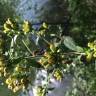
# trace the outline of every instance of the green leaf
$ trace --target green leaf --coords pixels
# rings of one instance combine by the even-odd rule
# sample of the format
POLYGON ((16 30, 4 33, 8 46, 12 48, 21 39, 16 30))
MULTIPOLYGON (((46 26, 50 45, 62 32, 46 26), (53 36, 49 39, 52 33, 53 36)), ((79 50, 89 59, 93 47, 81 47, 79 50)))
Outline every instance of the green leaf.
POLYGON ((76 44, 72 38, 68 36, 67 36, 65 37, 64 38, 64 45, 71 50, 79 52, 83 52, 83 48, 81 48, 81 47, 76 45, 76 44))
POLYGON ((77 47, 75 43, 71 37, 66 36, 65 38, 64 36, 64 45, 68 48, 72 50, 76 51, 77 47))
POLYGON ((78 46, 77 45, 76 51, 79 52, 84 52, 84 49, 82 47, 78 46))
POLYGON ((31 66, 37 68, 42 68, 42 66, 34 59, 32 59, 28 58, 27 61, 29 66, 31 66))
POLYGON ((21 62, 22 58, 19 58, 15 59, 9 61, 13 64, 19 64, 17 63, 21 62))

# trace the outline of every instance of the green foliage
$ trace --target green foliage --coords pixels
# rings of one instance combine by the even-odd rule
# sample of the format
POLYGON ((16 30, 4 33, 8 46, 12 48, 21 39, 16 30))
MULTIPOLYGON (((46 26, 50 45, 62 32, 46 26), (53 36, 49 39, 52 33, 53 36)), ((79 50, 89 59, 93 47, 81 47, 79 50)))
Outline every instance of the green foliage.
POLYGON ((64 42, 65 46, 71 50, 79 52, 83 52, 83 49, 75 44, 74 40, 70 37, 66 37, 68 36, 64 37, 64 42))
POLYGON ((13 6, 12 5, 11 0, 0 0, 0 24, 3 24, 8 17, 13 18, 15 15, 15 10, 13 6))
POLYGON ((37 91, 38 96, 46 96, 46 94, 52 89, 53 91, 53 88, 49 88, 48 85, 50 84, 50 80, 53 76, 56 80, 61 80, 63 79, 65 74, 70 74, 73 76, 72 87, 66 94, 66 96, 95 96, 96 94, 96 43, 95 39, 96 23, 95 17, 96 13, 94 9, 96 8, 96 7, 91 5, 95 3, 95 1, 93 0, 89 0, 89 2, 86 0, 73 0, 68 0, 69 6, 67 6, 70 14, 71 15, 67 17, 69 18, 70 16, 70 22, 68 26, 69 31, 66 37, 64 26, 62 25, 48 25, 44 22, 41 26, 39 30, 35 30, 33 27, 32 22, 26 21, 22 21, 22 22, 16 19, 12 20, 13 19, 8 18, 4 25, 3 31, 0 37, 0 74, 4 79, 4 80, 8 86, 8 88, 12 90, 14 92, 16 92, 23 89, 23 91, 28 89, 30 84, 34 84, 36 73, 35 75, 36 70, 41 70, 43 69, 47 71, 48 75, 46 82, 46 84, 41 86, 38 86, 37 91), (37 39, 35 40, 29 40, 32 35, 37 37, 37 39), (40 46, 39 48, 37 47, 40 46))

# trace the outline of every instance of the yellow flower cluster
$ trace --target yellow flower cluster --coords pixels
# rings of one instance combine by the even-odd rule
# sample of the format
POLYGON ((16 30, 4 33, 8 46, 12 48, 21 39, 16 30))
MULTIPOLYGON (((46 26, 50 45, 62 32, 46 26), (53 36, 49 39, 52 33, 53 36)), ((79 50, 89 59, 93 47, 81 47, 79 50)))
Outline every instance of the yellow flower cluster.
POLYGON ((51 67, 55 65, 53 64, 59 63, 57 62, 59 60, 60 56, 58 54, 59 50, 55 45, 51 44, 49 46, 49 50, 46 51, 43 56, 39 61, 40 64, 46 69, 51 67), (58 50, 57 51, 57 49, 58 49, 58 50), (58 60, 57 60, 57 59, 58 59, 58 60))
MULTIPOLYGON (((3 27, 4 27, 4 33, 10 33, 11 30, 13 32, 15 30, 17 33, 21 33, 19 31, 16 31, 17 29, 22 30, 24 32, 24 34, 26 34, 31 31, 31 23, 28 21, 27 20, 24 20, 23 24, 21 24, 21 25, 19 24, 17 25, 18 22, 17 22, 17 20, 14 20, 14 21, 9 18, 7 19, 7 21, 5 22, 3 27), (20 25, 20 26, 19 25, 20 25), (17 27, 18 26, 18 27, 17 27), (20 28, 19 28, 20 27, 20 28)), ((37 33, 38 35, 44 35, 47 28, 48 28, 48 25, 45 23, 42 24, 41 29, 40 31, 38 31, 38 33, 37 33)))
POLYGON ((91 54, 93 54, 93 57, 96 57, 96 41, 92 42, 89 42, 88 44, 88 48, 89 46, 90 50, 92 50, 91 54))
POLYGON ((31 27, 30 23, 29 22, 24 20, 24 22, 22 26, 23 30, 22 28, 23 32, 25 32, 26 33, 30 31, 31 27))
POLYGON ((45 29, 43 30, 41 30, 37 32, 37 35, 42 36, 45 34, 45 29))
POLYGON ((41 26, 40 30, 37 32, 37 35, 42 36, 44 36, 46 31, 47 28, 48 30, 48 25, 44 22, 41 26))
POLYGON ((56 60, 56 54, 55 54, 51 52, 45 52, 43 57, 39 60, 39 63, 46 69, 53 66, 51 65, 54 65, 56 60))
MULTIPOLYGON (((15 30, 17 32, 16 30, 19 29, 19 30, 22 30, 26 34, 27 32, 30 32, 31 29, 31 25, 30 22, 27 21, 25 19, 22 25, 19 24, 17 24, 18 22, 16 20, 13 21, 13 20, 11 20, 9 17, 6 22, 5 22, 3 27, 4 27, 4 33, 7 33, 8 32, 10 33, 10 31, 14 31, 15 30), (21 28, 20 26, 22 26, 22 29, 21 28), (20 25, 20 26, 19 25, 20 25), (20 28, 19 28, 20 27, 20 28)), ((21 33, 18 31, 18 33, 21 33)))
POLYGON ((15 22, 13 22, 9 17, 6 22, 4 24, 4 31, 5 33, 10 31, 15 28, 15 22))
POLYGON ((45 96, 45 90, 42 86, 38 86, 36 90, 38 90, 36 92, 36 96, 45 96))
POLYGON ((9 89, 10 89, 14 92, 16 92, 20 90, 23 90, 28 87, 28 86, 31 81, 31 79, 29 75, 26 75, 28 71, 28 69, 20 66, 18 64, 15 68, 13 75, 10 75, 6 80, 6 84, 7 84, 9 89), (19 74, 16 74, 17 73, 19 74))
POLYGON ((92 42, 89 42, 88 45, 89 48, 86 52, 86 58, 87 62, 89 62, 93 59, 91 58, 96 58, 96 41, 92 42))
POLYGON ((27 82, 24 78, 22 79, 18 79, 14 77, 11 77, 10 75, 10 77, 6 79, 6 84, 7 84, 9 89, 10 89, 14 92, 16 92, 20 90, 21 89, 25 89, 26 86, 24 86, 28 83, 27 82))
POLYGON ((54 72, 54 75, 52 76, 54 76, 56 80, 61 81, 63 77, 63 76, 62 72, 58 69, 54 72))

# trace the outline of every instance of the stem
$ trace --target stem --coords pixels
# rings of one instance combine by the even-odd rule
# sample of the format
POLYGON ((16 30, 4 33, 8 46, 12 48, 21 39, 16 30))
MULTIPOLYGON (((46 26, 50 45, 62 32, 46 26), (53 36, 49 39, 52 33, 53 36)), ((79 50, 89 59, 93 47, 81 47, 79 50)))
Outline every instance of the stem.
POLYGON ((55 69, 51 72, 53 73, 49 73, 47 78, 46 81, 47 82, 45 86, 45 90, 49 88, 48 87, 50 82, 50 80, 55 71, 55 69))
POLYGON ((65 55, 69 55, 71 54, 82 55, 80 54, 85 55, 85 53, 77 52, 69 52, 67 53, 62 53, 65 55))
POLYGON ((44 38, 42 38, 49 46, 50 44, 51 43, 44 38))
POLYGON ((19 59, 20 58, 25 59, 32 58, 30 59, 34 58, 32 59, 37 58, 44 57, 40 55, 41 56, 34 56, 36 57, 32 56, 26 56, 28 57, 20 56, 16 58, 14 56, 13 59, 19 59))
POLYGON ((32 53, 31 51, 25 42, 24 41, 23 39, 22 41, 23 43, 29 52, 31 55, 32 53))

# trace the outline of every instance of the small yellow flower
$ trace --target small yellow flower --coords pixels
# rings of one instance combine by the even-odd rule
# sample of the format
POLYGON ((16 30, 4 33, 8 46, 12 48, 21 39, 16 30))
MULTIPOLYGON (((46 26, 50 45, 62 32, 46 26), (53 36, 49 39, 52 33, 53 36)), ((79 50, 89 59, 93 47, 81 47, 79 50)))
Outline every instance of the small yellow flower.
POLYGON ((36 90, 36 96, 44 96, 45 90, 43 87, 39 86, 38 86, 36 90))
POLYGON ((48 64, 55 64, 55 57, 54 56, 50 56, 48 59, 48 64))
POLYGON ((15 68, 15 72, 16 70, 17 72, 20 71, 20 67, 18 66, 16 66, 15 68))
POLYGON ((10 31, 11 27, 10 25, 5 23, 4 26, 4 31, 5 33, 9 31, 10 31))
POLYGON ((11 18, 8 18, 6 22, 4 24, 4 31, 5 33, 11 30, 12 29, 16 28, 15 27, 14 23, 9 19, 11 18))
POLYGON ((43 36, 45 33, 45 29, 44 29, 42 30, 41 30, 37 33, 39 36, 43 36))
POLYGON ((94 52, 93 57, 96 57, 96 52, 94 52))
POLYGON ((23 29, 22 30, 26 33, 30 31, 30 27, 31 27, 29 22, 28 21, 24 21, 23 26, 22 24, 23 29))
POLYGON ((23 68, 19 65, 18 64, 15 68, 15 71, 19 72, 23 70, 23 68))
POLYGON ((14 27, 13 23, 9 17, 6 22, 6 24, 8 24, 12 26, 10 27, 14 27))
POLYGON ((43 57, 39 60, 39 63, 43 65, 47 62, 47 58, 43 57))
POLYGON ((89 42, 88 45, 89 48, 93 49, 94 47, 94 43, 93 42, 89 42))
POLYGON ((88 63, 89 62, 92 60, 92 55, 94 54, 90 53, 87 53, 86 59, 88 63))
POLYGON ((23 78, 22 80, 21 78, 21 82, 23 85, 25 80, 23 78))
POLYGON ((54 75, 53 76, 57 79, 55 80, 61 81, 63 76, 61 71, 58 69, 54 72, 54 75))
POLYGON ((96 46, 95 44, 93 48, 94 50, 95 52, 96 50, 96 46))
POLYGON ((21 89, 23 87, 21 86, 15 86, 15 88, 13 90, 14 93, 21 89))
POLYGON ((22 89, 25 90, 26 89, 25 85, 22 85, 22 89))
POLYGON ((8 76, 7 75, 7 72, 4 72, 4 77, 8 76))
POLYGON ((48 25, 44 22, 42 26, 43 28, 47 29, 48 27, 48 25))
POLYGON ((4 71, 4 67, 0 67, 0 71, 3 72, 4 71))
POLYGON ((5 66, 4 62, 0 60, 0 66, 5 66))
POLYGON ((17 92, 17 88, 14 88, 13 91, 14 93, 17 92))
POLYGON ((50 56, 50 52, 47 52, 47 50, 44 54, 44 56, 49 58, 50 56))
POLYGON ((9 89, 11 89, 12 91, 13 88, 9 83, 8 88, 9 89))
POLYGON ((8 84, 10 84, 12 82, 11 78, 7 78, 9 79, 6 79, 5 83, 8 84))

